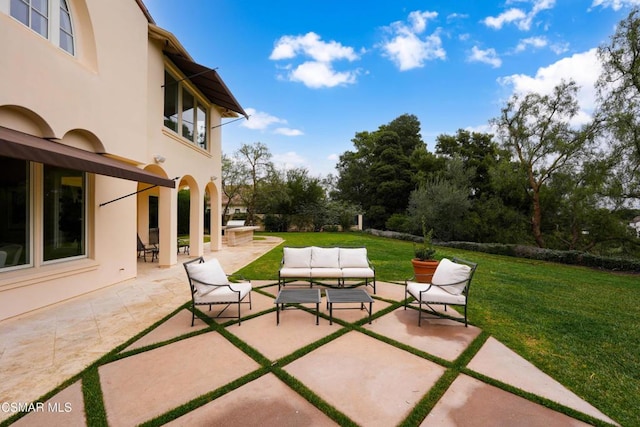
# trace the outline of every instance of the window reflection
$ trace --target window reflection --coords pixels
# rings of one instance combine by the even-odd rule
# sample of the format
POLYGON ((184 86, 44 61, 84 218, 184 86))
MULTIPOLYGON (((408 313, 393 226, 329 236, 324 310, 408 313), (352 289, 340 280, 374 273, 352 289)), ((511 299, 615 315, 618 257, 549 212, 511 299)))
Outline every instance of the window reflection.
POLYGON ((44 261, 48 261, 85 255, 85 176, 83 172, 44 165, 44 183, 43 188, 44 192, 43 215, 43 241, 44 261))
POLYGON ((0 206, 3 206, 0 210, 0 269, 3 269, 26 264, 30 262, 30 231, 29 227, 30 223, 29 162, 0 156, 0 206))
POLYGON ((164 125, 172 130, 177 132, 178 128, 178 82, 169 73, 165 71, 164 92, 164 125))
POLYGON ((192 143, 205 150, 208 148, 208 113, 206 105, 198 101, 196 96, 191 92, 187 86, 183 84, 165 69, 164 100, 164 126, 173 130, 192 143))
POLYGON ((190 92, 183 88, 182 95, 182 136, 192 141, 193 141, 194 121, 194 101, 193 96, 190 92))
POLYGON ((197 133, 196 140, 197 144, 202 148, 205 149, 207 148, 206 137, 206 131, 207 127, 206 118, 206 113, 202 105, 198 103, 198 106, 196 110, 196 123, 197 125, 196 129, 197 133))

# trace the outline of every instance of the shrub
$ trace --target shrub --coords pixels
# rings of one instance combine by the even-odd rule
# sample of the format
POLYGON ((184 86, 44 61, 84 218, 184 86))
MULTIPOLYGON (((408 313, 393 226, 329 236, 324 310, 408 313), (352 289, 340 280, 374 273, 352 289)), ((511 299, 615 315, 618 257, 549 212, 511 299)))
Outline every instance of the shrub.
POLYGON ((265 231, 270 232, 284 232, 288 231, 289 223, 286 217, 284 216, 272 214, 267 214, 264 218, 264 227, 265 231))

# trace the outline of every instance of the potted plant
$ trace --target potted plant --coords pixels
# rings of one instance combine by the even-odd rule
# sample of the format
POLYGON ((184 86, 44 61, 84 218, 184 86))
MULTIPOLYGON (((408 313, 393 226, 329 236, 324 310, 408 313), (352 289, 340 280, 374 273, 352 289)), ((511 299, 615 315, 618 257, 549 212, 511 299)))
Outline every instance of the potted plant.
POLYGON ((439 261, 434 258, 436 252, 432 242, 432 236, 433 230, 426 231, 425 219, 422 220, 423 241, 421 245, 416 245, 414 242, 414 253, 415 257, 412 260, 415 281, 422 283, 430 283, 434 273, 439 263, 439 261))

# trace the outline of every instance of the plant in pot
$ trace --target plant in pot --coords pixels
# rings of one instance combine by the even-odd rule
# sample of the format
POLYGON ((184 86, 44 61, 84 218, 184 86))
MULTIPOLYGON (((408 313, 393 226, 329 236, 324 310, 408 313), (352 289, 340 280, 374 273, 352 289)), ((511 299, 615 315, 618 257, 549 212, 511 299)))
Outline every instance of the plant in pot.
POLYGON ((432 278, 439 263, 439 261, 434 258, 436 252, 432 242, 432 237, 433 229, 427 232, 424 218, 422 222, 423 237, 423 241, 421 245, 416 245, 414 242, 414 253, 415 257, 411 260, 414 271, 414 280, 420 283, 430 283, 432 278))

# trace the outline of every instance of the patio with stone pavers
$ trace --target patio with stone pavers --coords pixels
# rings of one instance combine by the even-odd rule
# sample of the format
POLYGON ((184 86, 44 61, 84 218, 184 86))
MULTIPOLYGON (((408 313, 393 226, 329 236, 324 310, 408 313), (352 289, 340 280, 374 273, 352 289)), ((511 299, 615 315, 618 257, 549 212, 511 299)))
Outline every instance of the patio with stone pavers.
MULTIPOLYGON (((251 308, 242 306, 242 324, 215 318, 218 310, 199 310, 194 328, 190 326, 191 313, 187 307, 177 310, 154 328, 132 340, 97 369, 108 424, 115 426, 127 426, 155 420, 176 425, 251 425, 273 426, 354 424, 372 426, 397 425, 413 413, 425 425, 510 425, 589 425, 538 402, 553 401, 571 410, 612 423, 607 417, 476 327, 432 316, 418 328, 416 309, 402 307, 404 285, 380 282, 373 306, 373 323, 368 325, 366 310, 333 310, 334 323, 330 326, 324 297, 320 306, 320 324, 316 325, 313 307, 284 310, 277 326, 274 299, 278 291, 277 283, 255 280, 251 308), (461 356, 468 361, 462 368, 455 365, 461 356), (424 404, 425 396, 434 400, 433 404, 424 404), (445 392, 431 390, 437 383, 445 392)), ((16 425, 78 425, 78 411, 51 419, 34 412, 20 419, 16 425)), ((50 399, 59 402, 83 402, 79 380, 50 399)))

